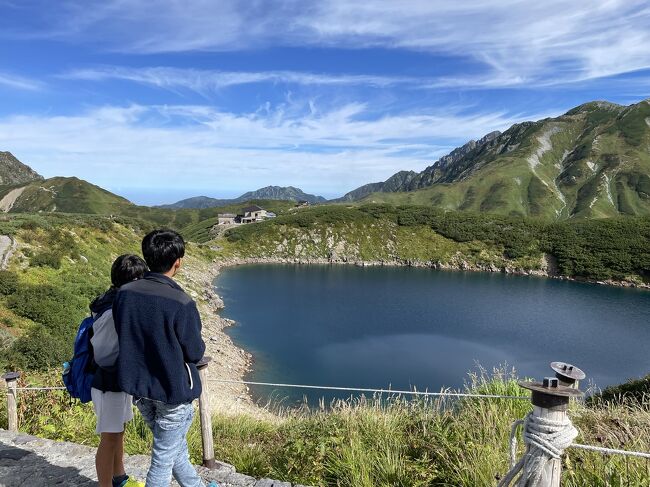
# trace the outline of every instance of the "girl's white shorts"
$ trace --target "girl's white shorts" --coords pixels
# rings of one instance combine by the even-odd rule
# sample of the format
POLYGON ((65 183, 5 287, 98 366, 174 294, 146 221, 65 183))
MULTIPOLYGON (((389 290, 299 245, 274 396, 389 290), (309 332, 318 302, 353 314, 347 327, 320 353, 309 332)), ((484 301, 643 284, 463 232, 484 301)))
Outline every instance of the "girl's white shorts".
POLYGON ((133 419, 132 396, 123 392, 103 392, 97 389, 91 388, 91 396, 97 420, 96 433, 119 433, 124 431, 125 423, 133 419))

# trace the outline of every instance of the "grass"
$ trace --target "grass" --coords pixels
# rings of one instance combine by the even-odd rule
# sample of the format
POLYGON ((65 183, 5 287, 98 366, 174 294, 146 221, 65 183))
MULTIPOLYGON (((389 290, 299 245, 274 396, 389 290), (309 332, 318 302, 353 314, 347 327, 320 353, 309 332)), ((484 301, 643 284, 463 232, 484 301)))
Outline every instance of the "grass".
MULTIPOLYGON (((218 413, 213 416, 213 432, 216 458, 236 466, 238 471, 258 477, 267 477, 316 486, 491 486, 508 470, 508 449, 510 424, 531 410, 527 400, 488 399, 436 399, 406 400, 402 397, 362 398, 335 402, 327 409, 284 409, 276 419, 260 419, 244 415, 234 417, 218 413)), ((650 400, 635 403, 617 402, 571 405, 570 416, 580 432, 577 442, 631 450, 650 451, 650 400)), ((90 406, 71 405, 63 393, 20 393, 20 430, 36 435, 95 446, 94 419, 90 406)), ((646 461, 570 449, 563 462, 563 486, 649 485, 650 475, 646 461)), ((522 395, 512 371, 496 370, 489 374, 480 371, 469 375, 466 391, 507 395, 522 395)), ((148 453, 152 436, 137 414, 126 430, 126 450, 130 453, 148 453)), ((200 428, 195 420, 188 437, 192 459, 197 464, 201 458, 200 428)), ((54 376, 45 374, 38 379, 30 376, 30 383, 35 384, 51 381, 54 376)), ((0 421, 6 421, 6 411, 0 408, 0 421)))

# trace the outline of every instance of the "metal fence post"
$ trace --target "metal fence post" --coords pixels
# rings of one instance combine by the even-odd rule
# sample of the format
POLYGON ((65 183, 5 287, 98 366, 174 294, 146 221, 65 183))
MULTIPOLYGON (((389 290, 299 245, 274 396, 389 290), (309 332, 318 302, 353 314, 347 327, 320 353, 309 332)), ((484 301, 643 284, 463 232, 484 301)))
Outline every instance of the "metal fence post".
POLYGON ((202 386, 202 391, 199 400, 199 410, 202 441, 203 455, 203 466, 209 468, 215 468, 215 460, 212 431, 211 415, 209 401, 209 394, 207 388, 208 381, 207 376, 208 365, 212 357, 205 357, 197 364, 202 386))
POLYGON ((8 426, 8 430, 14 432, 18 432, 17 393, 17 381, 21 374, 18 372, 8 372, 1 376, 6 381, 7 389, 7 404, 8 426))

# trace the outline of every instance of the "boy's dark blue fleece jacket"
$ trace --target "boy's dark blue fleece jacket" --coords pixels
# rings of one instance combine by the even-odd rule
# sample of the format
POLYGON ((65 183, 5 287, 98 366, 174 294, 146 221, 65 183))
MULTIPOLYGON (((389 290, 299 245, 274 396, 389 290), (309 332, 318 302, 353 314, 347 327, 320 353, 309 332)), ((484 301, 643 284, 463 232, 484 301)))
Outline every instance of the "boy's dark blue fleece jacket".
POLYGON ((144 278, 131 282, 120 287, 113 306, 113 317, 119 341, 119 354, 117 360, 118 379, 121 390, 134 396, 147 398, 170 404, 189 403, 201 394, 201 385, 196 364, 204 355, 205 345, 201 337, 201 320, 195 303, 173 279, 158 273, 147 273, 144 278))

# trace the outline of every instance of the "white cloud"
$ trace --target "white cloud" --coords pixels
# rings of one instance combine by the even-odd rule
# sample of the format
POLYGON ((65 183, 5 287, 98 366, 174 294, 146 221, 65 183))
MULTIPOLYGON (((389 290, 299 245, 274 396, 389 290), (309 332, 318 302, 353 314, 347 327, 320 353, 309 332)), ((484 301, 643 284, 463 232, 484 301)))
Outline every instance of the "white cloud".
POLYGON ((14 89, 29 91, 40 91, 44 85, 39 81, 28 78, 7 73, 0 72, 0 86, 4 86, 9 88, 14 89))
POLYGON ((73 70, 57 76, 60 78, 92 81, 119 80, 131 81, 147 85, 173 90, 185 88, 203 94, 228 87, 256 83, 284 83, 304 85, 343 86, 364 85, 368 86, 383 87, 398 85, 411 85, 434 84, 436 80, 411 77, 363 75, 342 75, 324 74, 294 71, 266 71, 260 72, 226 71, 168 67, 145 67, 101 66, 89 68, 73 70))
POLYGON ((330 46, 342 48, 379 47, 421 50, 467 58, 484 62, 492 85, 499 80, 508 82, 526 81, 581 80, 650 68, 650 6, 645 0, 608 0, 599 2, 554 0, 531 2, 527 0, 475 0, 470 2, 415 0, 396 2, 392 0, 370 0, 366 2, 351 2, 347 0, 324 0, 317 2, 278 0, 263 2, 238 2, 234 0, 181 2, 166 0, 145 3, 135 0, 105 0, 100 2, 69 3, 47 13, 56 27, 48 32, 34 32, 30 34, 84 42, 92 41, 111 49, 132 53, 178 52, 208 50, 234 50, 273 46, 330 46))
POLYGON ((222 112, 208 106, 140 106, 96 108, 75 116, 23 115, 0 118, 0 147, 11 151, 46 176, 75 175, 106 187, 135 188, 214 188, 213 195, 249 190, 270 184, 293 185, 314 193, 341 194, 362 184, 384 179, 401 169, 421 169, 451 149, 450 145, 478 137, 492 130, 506 128, 520 117, 499 113, 490 113, 467 115, 450 110, 433 114, 405 114, 369 120, 364 104, 348 104, 329 111, 316 110, 284 104, 245 114, 222 112))

